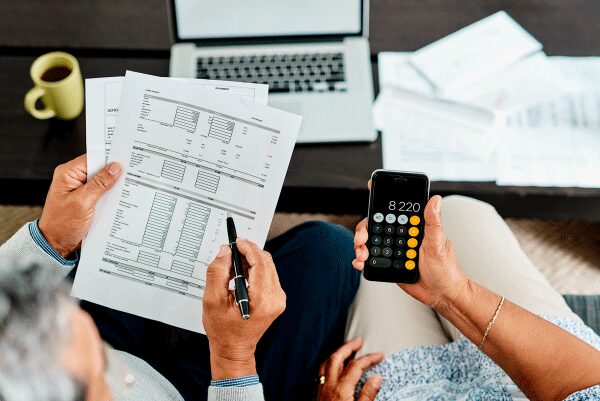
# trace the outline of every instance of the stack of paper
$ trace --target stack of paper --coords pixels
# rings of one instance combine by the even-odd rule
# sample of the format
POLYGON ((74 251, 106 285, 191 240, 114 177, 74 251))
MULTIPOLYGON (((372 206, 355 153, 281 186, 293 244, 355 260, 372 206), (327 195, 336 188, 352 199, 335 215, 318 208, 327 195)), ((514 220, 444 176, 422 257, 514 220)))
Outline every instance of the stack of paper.
POLYGON ((203 332, 201 299, 204 291, 206 269, 221 245, 227 243, 226 217, 233 216, 239 234, 263 247, 300 127, 301 117, 266 106, 269 89, 264 85, 214 81, 161 78, 127 71, 126 77, 86 80, 88 165, 89 174, 93 175, 108 161, 118 161, 124 168, 118 183, 98 204, 91 229, 83 245, 81 258, 73 289, 73 296, 99 304, 194 331, 203 332))
POLYGON ((383 133, 383 159, 385 168, 425 171, 433 180, 494 181, 501 185, 566 186, 600 186, 598 179, 585 170, 600 166, 600 61, 595 58, 548 57, 541 51, 543 46, 504 12, 499 12, 413 53, 379 53, 380 94, 373 108, 378 129, 383 133), (463 144, 470 137, 470 147, 463 144))

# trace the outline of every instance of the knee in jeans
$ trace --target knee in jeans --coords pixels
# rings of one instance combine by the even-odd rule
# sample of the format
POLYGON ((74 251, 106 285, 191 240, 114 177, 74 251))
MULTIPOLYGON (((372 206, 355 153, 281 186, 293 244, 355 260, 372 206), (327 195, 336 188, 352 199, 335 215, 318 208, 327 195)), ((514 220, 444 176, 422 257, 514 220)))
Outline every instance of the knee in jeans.
POLYGON ((302 235, 303 240, 309 248, 315 252, 314 257, 323 258, 323 262, 336 260, 338 263, 342 261, 350 263, 354 259, 353 234, 350 230, 340 225, 322 221, 311 221, 302 224, 297 227, 298 233, 302 235))
POLYGON ((335 224, 319 221, 312 221, 300 225, 289 231, 291 235, 289 244, 295 254, 300 258, 301 274, 310 277, 313 286, 313 290, 328 293, 342 295, 345 302, 349 303, 354 296, 360 280, 360 272, 353 268, 352 261, 355 257, 353 241, 353 233, 345 227, 335 224))

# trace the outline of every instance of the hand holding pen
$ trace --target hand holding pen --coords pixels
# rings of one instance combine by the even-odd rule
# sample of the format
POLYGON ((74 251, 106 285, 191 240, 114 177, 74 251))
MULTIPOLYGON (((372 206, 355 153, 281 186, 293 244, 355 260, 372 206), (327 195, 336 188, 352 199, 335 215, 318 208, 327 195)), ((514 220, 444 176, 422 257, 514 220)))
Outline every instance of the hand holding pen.
POLYGON ((276 269, 270 254, 250 241, 238 237, 236 244, 240 256, 245 258, 248 264, 248 295, 251 302, 250 311, 252 318, 244 321, 240 316, 240 308, 233 301, 234 296, 229 289, 229 283, 232 276, 232 249, 228 246, 223 244, 218 255, 208 268, 206 275, 206 286, 203 298, 203 323, 209 342, 213 379, 244 376, 255 373, 254 352, 257 343, 274 320, 285 310, 286 296, 280 285, 276 269), (230 369, 237 369, 233 373, 230 369))
POLYGON ((232 217, 227 217, 227 229, 229 241, 229 246, 232 253, 232 261, 233 279, 235 287, 234 291, 236 304, 239 306, 242 318, 246 320, 250 318, 249 296, 248 297, 247 283, 243 271, 243 267, 241 257, 236 244, 237 236, 236 228, 232 217))

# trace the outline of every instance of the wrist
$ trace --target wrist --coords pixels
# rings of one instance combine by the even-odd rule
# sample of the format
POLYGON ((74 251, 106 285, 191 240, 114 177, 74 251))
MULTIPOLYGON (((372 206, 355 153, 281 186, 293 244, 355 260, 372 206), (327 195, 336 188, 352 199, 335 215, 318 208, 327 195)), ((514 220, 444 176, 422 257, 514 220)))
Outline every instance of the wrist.
POLYGON ((257 374, 256 365, 254 354, 254 348, 250 348, 241 350, 235 350, 229 349, 225 352, 215 347, 210 347, 210 356, 211 374, 213 380, 221 380, 249 376, 257 374))
POLYGON ((460 311, 467 310, 472 301, 475 290, 475 283, 471 281, 468 277, 465 277, 464 281, 460 284, 454 287, 454 290, 443 296, 440 302, 434 308, 439 314, 445 317, 448 315, 460 313, 460 311))
POLYGON ((43 215, 38 221, 38 228, 48 243, 58 254, 64 258, 68 258, 75 250, 74 248, 66 247, 62 244, 49 227, 50 226, 44 222, 43 215))

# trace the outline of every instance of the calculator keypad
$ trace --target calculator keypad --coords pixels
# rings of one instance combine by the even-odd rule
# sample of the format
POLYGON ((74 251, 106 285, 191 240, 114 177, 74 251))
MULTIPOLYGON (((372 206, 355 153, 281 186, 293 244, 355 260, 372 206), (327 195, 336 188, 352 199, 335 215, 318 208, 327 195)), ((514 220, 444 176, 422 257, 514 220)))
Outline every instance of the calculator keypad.
POLYGON ((368 264, 373 267, 413 270, 417 264, 419 237, 421 229, 421 217, 413 214, 374 213, 369 226, 369 257, 368 264))

